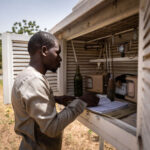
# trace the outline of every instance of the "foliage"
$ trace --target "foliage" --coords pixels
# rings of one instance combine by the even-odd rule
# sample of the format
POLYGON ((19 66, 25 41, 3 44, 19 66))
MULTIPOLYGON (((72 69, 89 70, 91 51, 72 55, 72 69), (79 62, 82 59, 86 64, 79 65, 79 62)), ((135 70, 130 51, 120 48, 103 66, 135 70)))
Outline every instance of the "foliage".
MULTIPOLYGON (((24 20, 21 21, 23 22, 15 22, 12 28, 12 32, 14 33, 21 34, 26 34, 31 35, 35 33, 36 32, 40 31, 39 27, 40 29, 39 25, 37 25, 35 21, 28 21, 24 19, 24 20)), ((45 28, 44 30, 46 31, 48 29, 45 28)))

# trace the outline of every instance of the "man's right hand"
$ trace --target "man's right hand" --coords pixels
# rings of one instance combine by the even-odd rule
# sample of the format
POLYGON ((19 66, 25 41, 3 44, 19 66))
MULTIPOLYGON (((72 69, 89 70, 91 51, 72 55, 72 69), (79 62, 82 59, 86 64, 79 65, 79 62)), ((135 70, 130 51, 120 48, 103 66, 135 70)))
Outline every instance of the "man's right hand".
POLYGON ((62 96, 56 96, 54 97, 56 102, 65 106, 66 106, 76 98, 74 96, 70 96, 64 95, 62 96))
POLYGON ((85 93, 83 96, 79 97, 80 99, 87 103, 87 107, 92 107, 97 106, 99 102, 99 98, 97 97, 95 93, 85 93))

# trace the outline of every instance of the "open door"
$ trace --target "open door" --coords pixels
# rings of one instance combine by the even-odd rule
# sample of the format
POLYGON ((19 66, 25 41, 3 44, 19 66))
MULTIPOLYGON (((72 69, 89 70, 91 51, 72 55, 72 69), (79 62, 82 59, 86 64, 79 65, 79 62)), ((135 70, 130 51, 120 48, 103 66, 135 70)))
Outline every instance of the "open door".
POLYGON ((150 148, 150 0, 141 0, 140 9, 140 13, 139 32, 139 61, 138 80, 138 111, 137 130, 138 146, 140 150, 149 150, 150 148))

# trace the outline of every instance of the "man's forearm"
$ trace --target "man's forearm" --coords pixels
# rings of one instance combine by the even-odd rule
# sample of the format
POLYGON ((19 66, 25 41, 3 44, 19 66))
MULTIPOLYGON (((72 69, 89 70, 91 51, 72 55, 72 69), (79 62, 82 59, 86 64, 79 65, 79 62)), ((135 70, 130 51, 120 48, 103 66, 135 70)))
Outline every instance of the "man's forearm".
POLYGON ((76 119, 77 116, 81 114, 87 105, 86 103, 78 99, 77 99, 72 102, 59 113, 58 114, 49 125, 47 129, 43 132, 46 134, 51 137, 54 137, 60 134, 67 125, 76 119))

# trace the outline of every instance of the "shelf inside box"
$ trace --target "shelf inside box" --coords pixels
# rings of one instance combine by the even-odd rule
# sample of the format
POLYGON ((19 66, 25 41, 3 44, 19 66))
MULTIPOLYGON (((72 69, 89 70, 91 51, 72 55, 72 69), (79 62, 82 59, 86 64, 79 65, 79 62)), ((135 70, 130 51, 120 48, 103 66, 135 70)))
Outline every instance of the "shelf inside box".
MULTIPOLYGON (((124 57, 114 58, 112 59, 108 58, 107 61, 113 61, 117 62, 122 61, 137 61, 138 59, 137 55, 136 57, 130 57, 132 58, 128 57, 124 57)), ((92 63, 97 63, 102 62, 106 62, 106 59, 94 59, 89 61, 92 63)))

